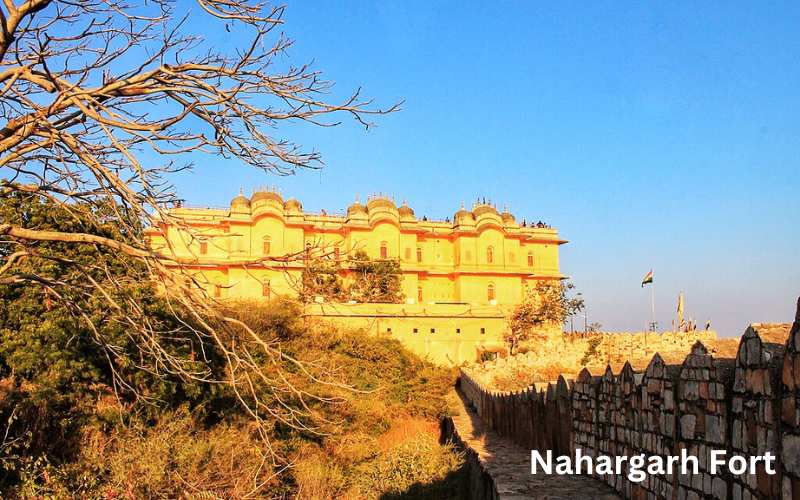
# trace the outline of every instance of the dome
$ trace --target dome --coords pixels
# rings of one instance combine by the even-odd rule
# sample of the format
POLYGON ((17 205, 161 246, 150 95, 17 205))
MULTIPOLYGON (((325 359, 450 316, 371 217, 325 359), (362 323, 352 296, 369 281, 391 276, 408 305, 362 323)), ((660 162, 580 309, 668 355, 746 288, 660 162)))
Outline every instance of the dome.
POLYGON ((462 209, 455 213, 454 218, 455 222, 456 221, 464 219, 470 219, 470 220, 474 219, 472 212, 466 210, 462 208, 462 209))
POLYGON ((289 200, 284 203, 284 209, 302 212, 302 204, 294 198, 290 198, 289 200))
POLYGON ((370 211, 377 209, 381 209, 397 210, 395 204, 391 201, 387 199, 383 198, 374 198, 367 203, 367 210, 370 211))
POLYGON ((282 207, 283 203, 282 197, 278 194, 274 192, 270 191, 259 191, 253 195, 251 199, 251 204, 254 204, 259 201, 266 200, 271 200, 279 203, 282 207))
POLYGON ((249 207, 250 205, 250 200, 242 195, 240 193, 240 195, 231 200, 231 206, 238 206, 249 207))
POLYGON ((367 215, 367 210, 365 206, 359 203, 358 196, 356 196, 356 200, 353 204, 348 207, 347 212, 348 216, 356 214, 357 215, 367 215))
POLYGON ((413 209, 412 209, 406 205, 402 205, 398 210, 399 215, 405 217, 414 217, 414 213, 413 209))
POLYGON ((476 218, 482 215, 487 213, 499 216, 499 214, 496 209, 491 206, 487 205, 482 205, 475 207, 472 212, 476 218))
POLYGON ((501 214, 501 218, 504 223, 511 223, 515 222, 515 218, 512 214, 507 211, 507 208, 504 208, 504 212, 501 214))
POLYGON ((245 209, 249 210, 250 206, 250 200, 242 195, 242 188, 240 188, 238 196, 231 200, 230 204, 232 209, 245 209))

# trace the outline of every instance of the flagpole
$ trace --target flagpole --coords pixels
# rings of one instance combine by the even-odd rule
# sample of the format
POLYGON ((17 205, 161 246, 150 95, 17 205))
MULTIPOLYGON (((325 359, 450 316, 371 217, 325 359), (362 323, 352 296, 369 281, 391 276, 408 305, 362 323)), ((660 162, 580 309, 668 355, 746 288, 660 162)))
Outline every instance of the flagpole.
POLYGON ((655 319, 654 298, 654 283, 651 283, 651 300, 652 314, 654 329, 656 321, 655 319))

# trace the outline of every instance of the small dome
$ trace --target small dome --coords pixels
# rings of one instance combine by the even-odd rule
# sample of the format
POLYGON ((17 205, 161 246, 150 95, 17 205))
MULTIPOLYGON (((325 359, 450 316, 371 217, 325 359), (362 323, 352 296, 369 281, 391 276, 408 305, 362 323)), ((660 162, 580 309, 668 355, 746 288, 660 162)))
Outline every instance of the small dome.
POLYGON ((474 216, 473 216, 472 212, 466 210, 462 208, 462 209, 455 213, 454 218, 455 221, 463 220, 465 219, 470 220, 474 220, 474 216))
POLYGON ((240 193, 240 195, 231 200, 231 206, 240 206, 249 207, 250 205, 250 200, 242 195, 240 193))
POLYGON ((362 205, 356 201, 356 202, 349 206, 347 210, 348 215, 355 214, 362 214, 366 215, 367 211, 366 206, 362 205))
POLYGON ((302 204, 294 198, 290 198, 289 200, 284 203, 284 209, 289 210, 298 211, 302 212, 302 204))
POLYGON ((414 213, 413 209, 412 209, 406 205, 402 205, 398 210, 399 215, 405 217, 414 217, 414 213))
POLYGON ((283 202, 281 195, 272 191, 258 191, 252 196, 251 200, 251 204, 255 203, 262 200, 270 200, 274 201, 278 203, 282 206, 283 202))
POLYGON ((501 214, 501 218, 503 222, 507 223, 511 223, 515 222, 515 217, 510 213, 506 211, 505 211, 501 214))
POLYGON ((489 213, 495 215, 499 215, 496 209, 491 206, 487 205, 480 205, 475 208, 472 212, 476 218, 484 214, 489 213))
POLYGON ((239 195, 231 200, 231 208, 245 208, 249 209, 250 205, 250 200, 242 195, 242 189, 240 186, 239 195))

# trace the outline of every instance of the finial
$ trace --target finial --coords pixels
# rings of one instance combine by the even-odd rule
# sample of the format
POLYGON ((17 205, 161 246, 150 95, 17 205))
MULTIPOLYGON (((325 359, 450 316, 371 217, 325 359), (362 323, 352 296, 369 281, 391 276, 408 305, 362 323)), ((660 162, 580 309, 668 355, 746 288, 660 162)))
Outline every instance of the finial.
POLYGON ((282 196, 282 189, 279 189, 278 193, 281 198, 282 196))
POLYGON ((465 208, 465 203, 466 202, 462 201, 461 208, 463 211, 465 208))
POLYGON ((272 188, 272 189, 273 194, 276 190, 276 187, 273 183, 272 188))
POLYGON ((491 207, 492 206, 492 202, 490 197, 488 203, 491 207))
POLYGON ((262 190, 262 184, 260 183, 258 189, 260 193, 262 190))
POLYGON ((504 204, 504 212, 507 212, 507 204, 504 204))
POLYGON ((372 199, 375 199, 376 198, 376 194, 374 191, 372 194, 372 199))
POLYGON ((406 200, 407 199, 403 198, 403 206, 406 206, 406 200))
POLYGON ((395 197, 393 196, 391 202, 392 200, 393 205, 395 202, 395 197))
POLYGON ((384 196, 382 191, 380 191, 379 194, 379 195, 382 199, 384 196))
POLYGON ((243 189, 240 185, 239 191, 239 195, 242 196, 243 192, 243 189))
POLYGON ((356 194, 355 199, 356 203, 360 202, 359 201, 359 196, 360 195, 356 194))
POLYGON ((252 193, 251 196, 255 194, 255 187, 250 188, 252 189, 252 193))
POLYGON ((370 200, 370 196, 368 194, 367 198, 367 202, 371 201, 370 200))

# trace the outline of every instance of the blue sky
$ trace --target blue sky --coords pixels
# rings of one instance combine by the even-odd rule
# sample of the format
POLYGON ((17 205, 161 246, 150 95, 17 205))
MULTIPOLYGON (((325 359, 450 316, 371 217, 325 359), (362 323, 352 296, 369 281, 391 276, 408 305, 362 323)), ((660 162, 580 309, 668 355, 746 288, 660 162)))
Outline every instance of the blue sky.
MULTIPOLYGON (((420 217, 445 218, 481 195, 507 207, 518 218, 551 223, 569 243, 561 247, 561 267, 586 299, 588 321, 602 323, 605 330, 640 331, 650 319, 650 290, 639 285, 650 268, 654 272, 656 319, 666 329, 675 315, 679 290, 684 294, 686 315, 710 322, 724 336, 739 336, 750 322, 791 322, 800 286, 800 3, 548 2, 426 2, 361 1, 287 2, 284 33, 296 41, 286 60, 296 65, 314 60, 313 68, 337 83, 330 99, 341 99, 359 88, 382 109, 405 98, 402 112, 375 118, 378 127, 367 131, 345 115, 341 127, 321 129, 302 124, 281 124, 274 134, 322 153, 326 168, 282 179, 213 157, 200 157, 194 173, 177 178, 178 191, 192 204, 226 205, 239 191, 270 182, 301 201, 307 210, 337 211, 377 190, 405 199, 420 217)), ((236 33, 207 33, 209 43, 227 46, 236 42, 236 33)))

